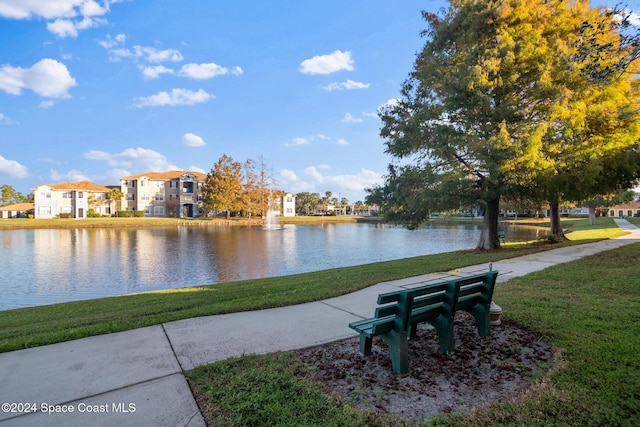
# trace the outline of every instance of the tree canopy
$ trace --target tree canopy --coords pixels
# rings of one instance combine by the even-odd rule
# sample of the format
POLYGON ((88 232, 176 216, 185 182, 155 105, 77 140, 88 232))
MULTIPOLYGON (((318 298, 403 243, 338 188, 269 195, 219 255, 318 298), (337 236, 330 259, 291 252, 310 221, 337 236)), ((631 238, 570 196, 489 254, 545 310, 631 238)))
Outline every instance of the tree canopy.
MULTIPOLYGON (((560 0, 529 2, 522 0, 487 1, 469 0, 452 0, 450 8, 441 16, 423 12, 428 28, 424 33, 427 39, 408 78, 402 86, 400 100, 379 112, 383 123, 380 135, 385 138, 386 152, 394 158, 384 184, 370 190, 370 200, 379 202, 387 213, 414 224, 426 219, 430 209, 453 208, 476 203, 485 208, 483 232, 477 247, 484 250, 499 247, 497 220, 501 197, 554 201, 566 196, 571 178, 557 178, 571 172, 572 178, 588 176, 576 190, 582 193, 597 193, 605 180, 598 176, 606 168, 615 171, 621 153, 631 153, 637 149, 638 133, 637 81, 633 78, 621 79, 619 84, 590 85, 590 74, 583 71, 592 66, 590 56, 577 63, 580 28, 586 22, 601 19, 601 12, 589 7, 588 1, 567 2, 560 0)), ((616 33, 606 33, 612 42, 618 40, 616 33)), ((610 180, 619 183, 621 177, 613 175, 610 180)))

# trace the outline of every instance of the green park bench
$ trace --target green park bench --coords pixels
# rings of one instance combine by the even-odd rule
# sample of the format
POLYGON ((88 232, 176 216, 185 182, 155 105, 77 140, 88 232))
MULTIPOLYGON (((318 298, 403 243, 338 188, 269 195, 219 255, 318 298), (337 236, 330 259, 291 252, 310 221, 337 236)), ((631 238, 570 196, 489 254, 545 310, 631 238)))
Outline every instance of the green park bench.
POLYGON ((474 317, 479 336, 490 336, 490 305, 498 271, 490 271, 486 273, 427 285, 380 294, 377 302, 380 306, 376 308, 374 317, 350 323, 349 327, 360 333, 360 352, 366 356, 371 354, 373 336, 380 336, 388 345, 391 355, 393 372, 402 374, 408 372, 408 338, 415 335, 416 327, 419 323, 426 322, 434 326, 438 336, 440 349, 443 353, 453 352, 455 343, 454 326, 454 315, 457 310, 469 311, 474 317))

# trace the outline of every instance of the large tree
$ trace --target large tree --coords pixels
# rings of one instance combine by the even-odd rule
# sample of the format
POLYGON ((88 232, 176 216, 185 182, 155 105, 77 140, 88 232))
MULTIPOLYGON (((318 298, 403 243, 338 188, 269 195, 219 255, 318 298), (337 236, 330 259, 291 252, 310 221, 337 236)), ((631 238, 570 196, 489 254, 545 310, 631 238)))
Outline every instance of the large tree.
MULTIPOLYGON (((374 193, 387 195, 388 200, 397 199, 397 193, 410 193, 400 185, 420 176, 431 184, 421 194, 426 198, 449 202, 451 209, 473 197, 485 207, 484 226, 477 249, 499 248, 498 215, 501 197, 559 200, 564 194, 550 173, 538 173, 542 166, 545 172, 554 171, 552 151, 543 146, 550 141, 573 149, 572 142, 586 142, 572 137, 579 124, 569 121, 558 127, 556 121, 560 115, 581 107, 574 90, 583 86, 585 73, 575 72, 586 64, 575 64, 575 40, 581 24, 596 15, 586 1, 567 2, 560 0, 529 2, 522 0, 487 1, 469 0, 452 0, 448 12, 442 16, 424 13, 428 26, 427 41, 402 89, 399 101, 380 112, 383 123, 381 134, 386 140, 386 152, 410 165, 396 165, 393 170, 402 173, 390 174, 382 189, 374 189, 374 193)), ((414 210, 413 222, 423 220, 428 209, 414 210)), ((567 155, 559 158, 566 163, 567 155)))
POLYGON ((203 206, 208 209, 216 211, 225 211, 228 220, 232 212, 241 210, 243 206, 243 167, 241 164, 225 154, 224 154, 213 166, 208 174, 202 189, 203 201, 203 206))
POLYGON ((558 209, 560 201, 581 201, 608 195, 630 187, 640 175, 640 156, 638 144, 640 140, 640 94, 637 77, 638 61, 629 61, 630 56, 623 56, 621 52, 630 50, 624 37, 618 32, 619 26, 614 24, 602 26, 595 40, 590 38, 589 44, 597 43, 597 56, 582 56, 585 43, 584 29, 591 23, 601 23, 614 19, 610 12, 591 9, 585 2, 577 2, 572 5, 564 5, 574 18, 571 22, 577 30, 571 31, 571 24, 558 49, 557 61, 560 66, 567 63, 564 72, 552 75, 554 85, 563 88, 562 96, 554 100, 553 106, 544 122, 537 143, 527 154, 526 162, 533 166, 528 175, 533 178, 533 185, 538 192, 545 195, 551 206, 551 232, 558 238, 563 238, 558 209))
POLYGON ((16 191, 12 186, 5 184, 1 185, 0 197, 1 195, 0 202, 0 206, 4 205, 22 203, 27 202, 28 198, 23 196, 21 192, 16 191))
POLYGON ((249 212, 264 216, 268 209, 270 195, 277 183, 272 170, 267 163, 263 156, 259 156, 257 161, 250 159, 245 162, 244 170, 245 174, 245 205, 244 209, 249 212))

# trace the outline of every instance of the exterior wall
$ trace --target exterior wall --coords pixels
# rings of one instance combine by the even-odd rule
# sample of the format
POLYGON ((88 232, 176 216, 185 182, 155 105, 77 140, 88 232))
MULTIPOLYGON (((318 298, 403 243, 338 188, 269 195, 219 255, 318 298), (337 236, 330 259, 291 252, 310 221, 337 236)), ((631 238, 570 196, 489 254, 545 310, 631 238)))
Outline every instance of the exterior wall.
POLYGON ((619 217, 617 218, 629 217, 640 216, 640 202, 635 202, 633 203, 623 204, 610 207, 608 213, 608 217, 619 217))
POLYGON ((202 184, 194 174, 187 172, 175 171, 175 173, 151 173, 144 175, 121 178, 121 190, 124 195, 123 200, 123 209, 143 211, 146 217, 195 217, 198 213, 198 203, 201 197, 201 188, 202 184))
POLYGON ((295 217, 295 202, 296 196, 290 193, 286 193, 282 198, 281 204, 282 208, 282 217, 295 217))
POLYGON ((112 202, 107 200, 107 191, 92 191, 88 189, 80 188, 70 188, 78 184, 69 184, 69 187, 54 188, 54 185, 42 185, 34 188, 34 217, 46 219, 54 218, 62 214, 69 214, 74 218, 86 218, 90 207, 90 203, 95 201, 96 206, 92 208, 99 213, 110 213, 112 202))

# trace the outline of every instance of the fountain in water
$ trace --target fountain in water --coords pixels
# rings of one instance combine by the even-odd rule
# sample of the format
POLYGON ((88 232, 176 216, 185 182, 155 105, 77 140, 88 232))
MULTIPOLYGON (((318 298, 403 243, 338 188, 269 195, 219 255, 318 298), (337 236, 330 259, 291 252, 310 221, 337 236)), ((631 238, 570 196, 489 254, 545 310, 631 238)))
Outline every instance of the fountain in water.
POLYGON ((268 209, 266 213, 265 223, 263 227, 264 230, 277 230, 283 228, 279 224, 275 212, 273 208, 273 199, 271 190, 269 194, 268 205, 268 209))

